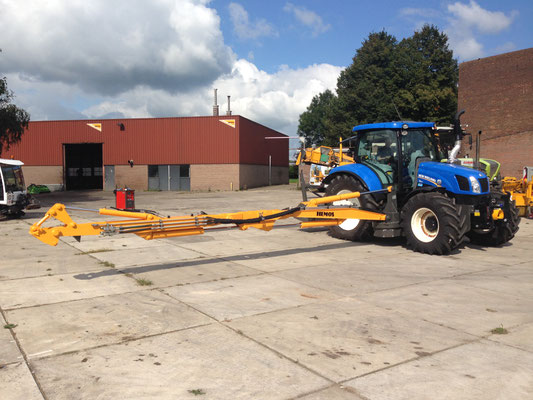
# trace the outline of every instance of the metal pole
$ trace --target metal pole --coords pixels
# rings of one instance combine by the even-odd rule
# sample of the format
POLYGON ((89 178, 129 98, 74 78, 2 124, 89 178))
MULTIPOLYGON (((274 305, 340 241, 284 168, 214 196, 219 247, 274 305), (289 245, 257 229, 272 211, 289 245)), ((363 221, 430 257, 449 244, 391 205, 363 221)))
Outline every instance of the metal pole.
POLYGON ((272 185, 272 173, 271 175, 272 164, 271 155, 269 155, 269 186, 272 185))

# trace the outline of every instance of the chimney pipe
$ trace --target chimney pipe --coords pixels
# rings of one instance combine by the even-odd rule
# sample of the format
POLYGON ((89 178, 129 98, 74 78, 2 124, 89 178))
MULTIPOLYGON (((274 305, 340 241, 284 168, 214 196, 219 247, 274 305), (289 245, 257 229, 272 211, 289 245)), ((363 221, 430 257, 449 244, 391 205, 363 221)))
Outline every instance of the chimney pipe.
POLYGON ((226 114, 226 116, 231 116, 232 114, 230 106, 230 97, 232 97, 228 95, 227 97, 228 99, 228 108, 226 114))
POLYGON ((217 103, 217 89, 214 89, 214 99, 213 112, 213 116, 219 116, 219 107, 217 103))

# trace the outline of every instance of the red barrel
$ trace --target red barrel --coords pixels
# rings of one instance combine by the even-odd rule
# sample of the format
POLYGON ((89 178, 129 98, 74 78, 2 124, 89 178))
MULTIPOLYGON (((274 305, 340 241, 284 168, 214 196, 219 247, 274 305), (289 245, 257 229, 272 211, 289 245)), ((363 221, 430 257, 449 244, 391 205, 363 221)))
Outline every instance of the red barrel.
POLYGON ((135 210, 134 191, 133 189, 125 188, 115 189, 114 191, 116 203, 115 207, 119 210, 135 210))

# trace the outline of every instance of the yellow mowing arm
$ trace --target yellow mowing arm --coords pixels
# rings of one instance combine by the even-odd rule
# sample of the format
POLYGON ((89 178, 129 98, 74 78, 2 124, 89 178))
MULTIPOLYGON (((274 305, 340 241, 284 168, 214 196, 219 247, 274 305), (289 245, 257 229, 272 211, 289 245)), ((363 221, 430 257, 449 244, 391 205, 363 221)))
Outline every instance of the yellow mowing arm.
MULTIPOLYGON (((93 211, 103 215, 127 218, 125 220, 84 223, 79 224, 73 221, 67 211, 68 207, 62 204, 56 204, 50 208, 44 217, 30 228, 29 233, 46 244, 56 246, 61 236, 72 236, 78 239, 82 236, 95 235, 103 236, 126 233, 133 233, 147 240, 153 239, 202 234, 207 230, 216 230, 218 225, 230 225, 244 231, 251 227, 267 231, 271 230, 276 221, 292 217, 301 219, 300 228, 339 225, 347 219, 382 221, 386 220, 386 215, 381 213, 343 206, 319 206, 337 201, 360 197, 362 192, 354 192, 346 194, 319 198, 304 202, 293 208, 282 209, 244 211, 232 213, 212 214, 202 214, 186 216, 162 217, 150 213, 136 212, 130 212, 104 208, 97 210, 77 209, 85 211, 93 211), (53 218, 63 224, 44 228, 43 223, 53 218)), ((390 191, 391 187, 379 191, 363 193, 366 194, 390 191)))

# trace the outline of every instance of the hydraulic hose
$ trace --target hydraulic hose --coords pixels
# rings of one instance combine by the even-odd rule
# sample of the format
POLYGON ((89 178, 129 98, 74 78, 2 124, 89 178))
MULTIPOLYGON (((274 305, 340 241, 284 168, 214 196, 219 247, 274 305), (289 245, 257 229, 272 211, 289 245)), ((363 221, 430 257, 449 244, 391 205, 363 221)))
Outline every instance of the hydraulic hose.
POLYGON ((291 208, 278 213, 265 216, 255 217, 257 218, 243 219, 232 219, 210 218, 208 219, 208 223, 219 224, 229 224, 233 223, 238 225, 242 224, 246 224, 257 223, 267 220, 279 218, 284 216, 289 215, 301 210, 301 206, 296 206, 298 207, 291 208))

